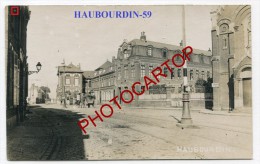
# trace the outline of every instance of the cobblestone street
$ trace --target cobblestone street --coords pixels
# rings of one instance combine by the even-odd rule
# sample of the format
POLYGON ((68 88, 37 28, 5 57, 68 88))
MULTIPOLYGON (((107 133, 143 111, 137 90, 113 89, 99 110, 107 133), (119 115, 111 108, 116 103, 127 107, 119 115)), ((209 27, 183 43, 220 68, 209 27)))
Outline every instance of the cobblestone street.
POLYGON ((110 118, 104 118, 104 123, 97 119, 95 121, 97 128, 90 124, 86 129, 89 135, 83 135, 76 122, 81 118, 85 118, 89 115, 95 118, 94 111, 99 111, 99 107, 91 108, 80 108, 71 106, 62 110, 60 105, 43 105, 42 107, 36 106, 31 108, 32 114, 28 114, 28 120, 11 130, 8 134, 8 160, 88 160, 121 159, 214 159, 218 158, 227 159, 248 159, 252 157, 252 139, 251 114, 218 114, 202 113, 198 111, 192 111, 192 115, 193 121, 197 128, 191 129, 181 129, 175 125, 181 117, 181 110, 177 109, 160 109, 150 108, 142 109, 134 108, 130 109, 125 107, 121 110, 114 110, 114 115, 110 118))
POLYGON ((48 106, 44 108, 38 106, 34 106, 29 109, 33 112, 27 115, 28 119, 20 125, 9 131, 7 137, 7 152, 8 160, 82 160, 87 159, 84 157, 83 136, 81 132, 76 123, 80 116, 76 113, 66 110, 48 108, 48 106))

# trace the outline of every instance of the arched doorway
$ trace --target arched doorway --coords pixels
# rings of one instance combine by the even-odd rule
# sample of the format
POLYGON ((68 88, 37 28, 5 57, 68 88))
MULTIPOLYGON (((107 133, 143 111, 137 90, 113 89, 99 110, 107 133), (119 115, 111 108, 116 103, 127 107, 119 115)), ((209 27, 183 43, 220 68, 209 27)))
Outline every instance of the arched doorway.
POLYGON ((245 67, 247 68, 243 68, 240 74, 240 78, 242 78, 242 82, 243 98, 243 106, 246 107, 252 107, 252 84, 251 71, 251 67, 245 67))
POLYGON ((252 107, 252 78, 251 65, 245 65, 239 69, 237 79, 237 97, 235 101, 236 105, 236 108, 243 109, 247 109, 252 107))

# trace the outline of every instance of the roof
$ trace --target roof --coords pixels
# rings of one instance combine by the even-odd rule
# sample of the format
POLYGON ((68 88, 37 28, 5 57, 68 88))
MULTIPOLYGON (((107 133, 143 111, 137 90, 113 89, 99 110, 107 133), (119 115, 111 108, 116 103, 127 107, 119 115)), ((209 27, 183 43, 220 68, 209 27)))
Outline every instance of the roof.
POLYGON ((96 71, 84 71, 83 74, 84 77, 87 78, 93 78, 94 76, 94 72, 96 71))
POLYGON ((107 60, 107 61, 95 70, 96 71, 101 70, 99 69, 104 69, 108 68, 112 66, 112 63, 111 62, 107 60))
MULTIPOLYGON (((154 46, 152 47, 163 49, 163 48, 167 48, 169 50, 182 50, 183 48, 184 47, 173 45, 172 45, 164 43, 157 42, 151 41, 144 41, 139 39, 135 39, 129 42, 130 43, 133 45, 150 46, 154 46)), ((193 48, 193 53, 196 54, 203 54, 207 56, 211 56, 211 51, 202 50, 196 49, 193 48)))
POLYGON ((61 72, 65 72, 65 73, 69 72, 82 73, 84 72, 77 66, 76 66, 71 63, 72 64, 70 64, 66 66, 67 65, 63 66, 58 66, 58 73, 61 72))

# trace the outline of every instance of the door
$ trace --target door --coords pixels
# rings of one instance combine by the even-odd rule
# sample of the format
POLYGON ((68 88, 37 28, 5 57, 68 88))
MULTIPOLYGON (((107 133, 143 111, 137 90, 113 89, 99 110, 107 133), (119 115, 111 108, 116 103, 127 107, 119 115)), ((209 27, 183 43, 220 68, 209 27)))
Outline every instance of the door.
POLYGON ((251 78, 247 78, 243 79, 243 103, 244 107, 251 107, 252 105, 252 83, 251 78))

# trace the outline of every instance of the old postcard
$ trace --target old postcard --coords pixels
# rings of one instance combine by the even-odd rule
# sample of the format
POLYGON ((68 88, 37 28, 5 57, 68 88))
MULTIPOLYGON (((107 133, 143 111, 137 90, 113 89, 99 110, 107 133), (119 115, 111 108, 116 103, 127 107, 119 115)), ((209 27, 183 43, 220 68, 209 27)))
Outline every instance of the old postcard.
POLYGON ((7 160, 13 161, 80 160, 120 160, 167 159, 253 159, 252 104, 252 56, 251 5, 240 5, 51 5, 9 5, 5 7, 5 40, 6 96, 6 141, 7 160))

